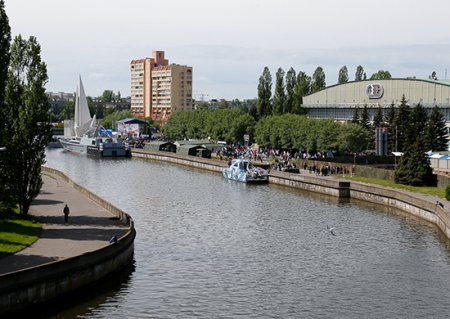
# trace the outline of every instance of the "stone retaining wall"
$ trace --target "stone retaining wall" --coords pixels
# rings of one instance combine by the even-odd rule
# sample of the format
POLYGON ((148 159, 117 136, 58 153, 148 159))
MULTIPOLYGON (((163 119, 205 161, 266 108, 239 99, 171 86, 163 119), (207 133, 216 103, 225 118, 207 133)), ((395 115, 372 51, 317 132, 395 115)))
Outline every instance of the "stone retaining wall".
POLYGON ((127 214, 101 198, 74 182, 63 173, 53 169, 42 167, 43 173, 56 174, 65 180, 84 195, 88 197, 128 224, 129 228, 127 233, 119 239, 118 243, 109 245, 97 250, 74 257, 6 274, 0 275, 0 316, 37 304, 49 301, 62 294, 71 292, 77 289, 92 283, 124 268, 132 262, 134 251, 134 241, 136 234, 133 219, 127 214))

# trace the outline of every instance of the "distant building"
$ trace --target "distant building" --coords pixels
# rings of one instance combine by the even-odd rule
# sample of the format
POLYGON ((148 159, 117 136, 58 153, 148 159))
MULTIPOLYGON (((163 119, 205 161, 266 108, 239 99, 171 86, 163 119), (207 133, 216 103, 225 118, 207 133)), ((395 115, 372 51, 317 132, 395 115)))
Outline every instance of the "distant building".
POLYGON ((65 101, 74 100, 75 95, 74 93, 56 92, 47 92, 47 94, 50 98, 52 100, 61 100, 65 101))
POLYGON ((131 109, 134 116, 150 117, 153 120, 160 121, 163 125, 172 113, 179 110, 188 110, 193 108, 192 103, 192 67, 170 63, 164 56, 164 51, 153 51, 151 58, 132 60, 130 64, 131 76, 131 109))
POLYGON ((412 107, 419 103, 429 112, 434 106, 438 106, 440 110, 445 117, 447 122, 447 126, 450 127, 450 82, 446 81, 425 80, 415 79, 390 79, 388 80, 375 80, 355 81, 331 86, 303 97, 303 106, 307 111, 309 117, 316 118, 332 119, 340 121, 348 122, 352 120, 355 109, 358 108, 360 113, 364 106, 367 106, 370 121, 372 121, 379 107, 381 107, 384 117, 392 104, 399 105, 404 94, 409 105, 412 107))

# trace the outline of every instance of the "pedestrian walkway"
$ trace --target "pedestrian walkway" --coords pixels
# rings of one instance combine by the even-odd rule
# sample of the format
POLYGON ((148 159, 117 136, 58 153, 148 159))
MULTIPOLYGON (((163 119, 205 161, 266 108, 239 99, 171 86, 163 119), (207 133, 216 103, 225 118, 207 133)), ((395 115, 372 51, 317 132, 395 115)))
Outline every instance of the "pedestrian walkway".
POLYGON ((40 238, 32 245, 15 254, 0 259, 0 275, 6 273, 44 264, 83 254, 109 245, 109 240, 116 234, 120 239, 128 230, 128 226, 116 218, 108 211, 84 196, 59 176, 46 173, 43 177, 43 186, 39 195, 32 203, 30 212, 42 224, 43 230, 40 238), (65 225, 63 210, 66 203, 70 207, 69 223, 65 225))

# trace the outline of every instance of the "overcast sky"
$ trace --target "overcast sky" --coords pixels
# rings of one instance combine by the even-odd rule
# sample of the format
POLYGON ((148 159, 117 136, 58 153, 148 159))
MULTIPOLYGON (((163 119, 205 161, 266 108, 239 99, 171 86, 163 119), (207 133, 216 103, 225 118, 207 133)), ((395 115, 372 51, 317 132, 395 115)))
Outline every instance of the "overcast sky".
POLYGON ((163 50, 170 63, 192 66, 194 75, 193 89, 195 98, 205 98, 245 99, 256 97, 258 80, 265 66, 269 67, 273 80, 279 66, 286 71, 291 67, 311 75, 318 65, 325 70, 327 86, 336 84, 339 70, 344 64, 348 67, 350 80, 354 80, 355 68, 362 64, 368 76, 379 70, 387 70, 396 78, 411 76, 426 78, 435 70, 439 79, 445 79, 447 67, 450 75, 450 0, 378 0, 374 1, 342 0, 159 0, 4 0, 13 35, 36 36, 42 48, 42 58, 47 63, 49 79, 47 90, 55 92, 75 92, 78 75, 82 77, 87 95, 100 96, 105 89, 120 91, 122 96, 130 96, 130 60, 151 57, 151 51, 163 50))

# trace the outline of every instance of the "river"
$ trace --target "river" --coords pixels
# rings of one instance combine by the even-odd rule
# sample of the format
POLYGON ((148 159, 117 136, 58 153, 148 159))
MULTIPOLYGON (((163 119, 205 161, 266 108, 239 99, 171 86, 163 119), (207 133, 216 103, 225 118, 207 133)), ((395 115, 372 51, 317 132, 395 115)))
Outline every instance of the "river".
POLYGON ((137 232, 135 247, 135 268, 123 282, 108 289, 100 295, 61 312, 53 318, 98 318, 448 318, 450 314, 450 246, 440 231, 432 225, 388 209, 359 202, 347 201, 271 185, 249 185, 225 180, 218 174, 166 163, 133 159, 98 159, 72 154, 57 149, 47 151, 47 166, 62 170, 74 180, 133 216, 137 232), (327 225, 335 227, 335 237, 327 229, 327 225))

